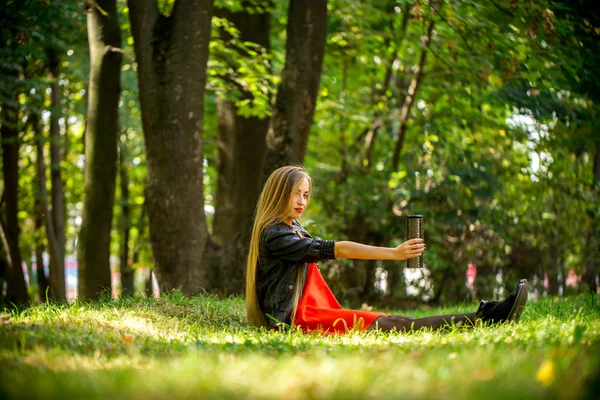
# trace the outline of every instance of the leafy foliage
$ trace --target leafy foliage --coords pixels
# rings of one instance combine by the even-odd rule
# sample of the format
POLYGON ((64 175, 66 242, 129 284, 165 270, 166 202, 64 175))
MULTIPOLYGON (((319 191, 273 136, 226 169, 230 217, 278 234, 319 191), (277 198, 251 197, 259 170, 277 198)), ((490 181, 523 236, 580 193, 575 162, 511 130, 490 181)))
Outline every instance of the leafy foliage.
MULTIPOLYGON (((327 221, 319 223, 318 233, 336 238, 362 239, 377 244, 397 245, 404 236, 404 218, 407 214, 424 214, 428 250, 425 256, 436 290, 435 299, 448 298, 461 299, 468 294, 463 282, 467 263, 477 264, 479 293, 493 295, 496 275, 540 277, 549 274, 557 291, 557 280, 571 268, 581 273, 590 250, 580 239, 590 235, 597 220, 595 204, 584 199, 597 199, 598 191, 594 189, 593 162, 598 146, 593 83, 581 91, 583 65, 597 65, 597 19, 582 13, 581 4, 514 2, 445 2, 437 9, 432 2, 332 2, 330 36, 319 108, 307 163, 317 173, 316 215, 328 215, 327 221), (399 171, 392 168, 392 148, 404 143, 399 171), (401 119, 407 96, 417 96, 408 118, 401 119), (408 93, 422 66, 424 70, 415 94, 408 93), (434 25, 428 48, 423 47, 428 24, 434 25), (407 125, 407 137, 402 137, 402 125, 407 125), (419 65, 424 51, 426 63, 419 65)), ((359 280, 364 300, 373 290, 371 280, 359 280)), ((364 266, 348 264, 346 275, 358 275, 364 266)), ((383 265, 389 274, 398 274, 398 262, 383 265)), ((341 278, 337 293, 343 293, 348 281, 341 278)), ((391 288, 391 296, 402 294, 404 287, 391 288)), ((341 263, 335 262, 330 267, 337 272, 341 263)), ((598 257, 592 263, 598 272, 598 257)))

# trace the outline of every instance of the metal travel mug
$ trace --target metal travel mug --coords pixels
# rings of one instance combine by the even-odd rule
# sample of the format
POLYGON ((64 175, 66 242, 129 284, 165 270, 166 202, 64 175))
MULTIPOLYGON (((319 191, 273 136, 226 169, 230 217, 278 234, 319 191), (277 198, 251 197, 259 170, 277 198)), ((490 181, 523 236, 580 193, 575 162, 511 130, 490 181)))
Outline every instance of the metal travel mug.
MULTIPOLYGON (((423 233, 423 215, 409 215, 407 218, 407 240, 417 238, 424 238, 423 233)), ((421 256, 405 260, 407 268, 423 268, 423 256, 421 256)))

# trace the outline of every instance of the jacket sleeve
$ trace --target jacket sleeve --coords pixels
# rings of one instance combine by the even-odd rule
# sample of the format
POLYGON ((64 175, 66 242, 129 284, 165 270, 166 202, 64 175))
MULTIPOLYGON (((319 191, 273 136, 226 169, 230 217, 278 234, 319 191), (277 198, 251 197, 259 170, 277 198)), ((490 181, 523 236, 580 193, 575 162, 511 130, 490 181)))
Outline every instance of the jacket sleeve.
POLYGON ((335 241, 331 240, 324 240, 318 237, 312 238, 301 238, 292 231, 275 229, 267 231, 264 240, 265 249, 269 257, 277 258, 294 263, 301 262, 314 262, 329 259, 335 259, 335 255, 334 251, 335 245, 335 241))

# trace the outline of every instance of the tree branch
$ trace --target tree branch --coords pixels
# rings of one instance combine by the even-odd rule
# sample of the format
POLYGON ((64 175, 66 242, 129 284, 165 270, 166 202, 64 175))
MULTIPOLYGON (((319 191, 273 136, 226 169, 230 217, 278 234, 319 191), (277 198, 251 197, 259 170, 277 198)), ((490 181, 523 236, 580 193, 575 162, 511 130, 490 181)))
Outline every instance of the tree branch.
POLYGON ((490 0, 491 3, 499 10, 507 15, 513 17, 514 19, 515 15, 499 6, 498 4, 493 1, 495 0, 490 0))
POLYGON ((135 60, 134 56, 120 48, 112 46, 107 46, 106 52, 115 52, 123 54, 131 63, 135 62, 135 60))
MULTIPOLYGON (((425 62, 430 45, 432 32, 435 25, 435 20, 431 19, 428 27, 426 36, 424 39, 424 45, 421 54, 419 64, 416 72, 409 86, 408 91, 401 109, 400 116, 400 131, 397 139, 392 158, 392 171, 396 171, 398 169, 399 161, 407 128, 406 128, 409 115, 422 79, 425 62)), ((431 8, 438 12, 444 2, 440 1, 439 2, 431 6, 431 8)))
POLYGON ((384 125, 384 121, 381 119, 376 119, 370 127, 367 133, 365 141, 364 150, 364 161, 366 161, 365 167, 368 169, 371 165, 372 152, 373 150, 375 139, 377 135, 379 129, 384 125))
POLYGON ((439 7, 432 6, 433 11, 439 16, 442 21, 448 25, 448 27, 459 35, 465 44, 465 45, 470 52, 473 52, 473 50, 468 43, 468 42, 464 35, 460 32, 442 16, 441 11, 440 13, 441 6, 439 7))

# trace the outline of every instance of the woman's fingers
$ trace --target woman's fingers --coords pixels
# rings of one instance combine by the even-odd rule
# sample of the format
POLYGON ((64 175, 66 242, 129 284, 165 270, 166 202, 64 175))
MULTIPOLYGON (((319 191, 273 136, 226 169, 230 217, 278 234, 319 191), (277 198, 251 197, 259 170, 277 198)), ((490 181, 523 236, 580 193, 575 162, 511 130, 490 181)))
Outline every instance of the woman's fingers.
POLYGON ((414 257, 421 256, 426 249, 426 245, 423 243, 417 243, 419 244, 414 244, 410 246, 408 246, 407 253, 412 257, 410 258, 414 257))
POLYGON ((417 257, 421 256, 426 249, 426 246, 422 238, 417 238, 413 239, 409 239, 397 248, 400 252, 400 259, 408 259, 417 257))

